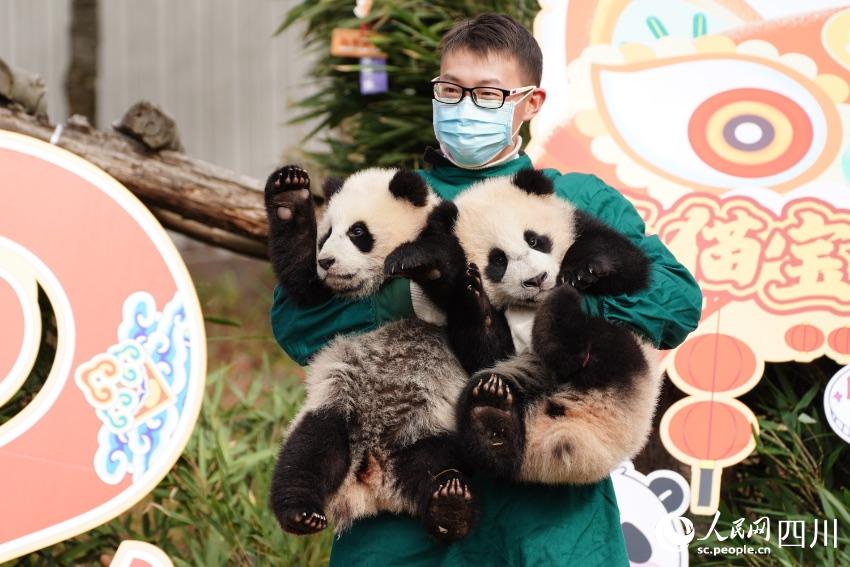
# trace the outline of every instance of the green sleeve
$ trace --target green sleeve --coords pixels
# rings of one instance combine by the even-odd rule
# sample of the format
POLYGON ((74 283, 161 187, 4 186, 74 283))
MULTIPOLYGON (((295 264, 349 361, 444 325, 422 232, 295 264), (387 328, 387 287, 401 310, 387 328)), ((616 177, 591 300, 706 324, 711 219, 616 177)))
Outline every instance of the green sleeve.
POLYGON ((690 332, 695 329, 699 321, 702 305, 701 290, 691 273, 678 261, 657 236, 646 236, 644 223, 632 204, 621 194, 594 176, 589 176, 588 183, 594 183, 593 192, 587 207, 588 212, 625 235, 645 253, 651 262, 649 286, 639 293, 610 296, 585 296, 585 310, 590 314, 625 323, 644 335, 660 349, 671 349, 682 343, 690 332))
POLYGON ((271 310, 271 321, 274 337, 283 349, 294 361, 303 366, 309 363, 309 359, 328 342, 338 334, 364 333, 375 329, 385 322, 413 316, 408 279, 394 279, 384 284, 376 293, 365 299, 353 300, 334 298, 311 307, 298 307, 280 286, 275 288, 271 310))

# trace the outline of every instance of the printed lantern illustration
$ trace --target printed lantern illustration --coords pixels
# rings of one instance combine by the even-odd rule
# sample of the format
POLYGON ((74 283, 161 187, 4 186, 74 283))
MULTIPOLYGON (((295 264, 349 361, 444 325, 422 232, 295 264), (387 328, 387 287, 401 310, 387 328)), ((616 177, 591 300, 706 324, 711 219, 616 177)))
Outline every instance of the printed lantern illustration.
POLYGON ((731 336, 722 334, 706 334, 690 338, 676 351, 673 365, 667 368, 677 387, 692 395, 673 405, 663 417, 660 428, 666 446, 678 459, 692 466, 691 493, 691 510, 696 513, 711 513, 718 507, 720 475, 722 468, 736 464, 752 451, 754 444, 753 431, 758 429, 757 419, 746 406, 734 399, 754 386, 763 371, 754 354, 743 342, 731 336))
POLYGON ((699 325, 686 342, 662 361, 674 383, 688 395, 664 414, 661 434, 668 451, 693 468, 692 512, 709 515, 716 509, 721 470, 742 460, 754 447, 755 417, 736 397, 757 384, 765 362, 810 361, 824 354, 843 364, 850 362, 850 195, 850 9, 845 6, 813 12, 805 3, 786 1, 752 4, 742 0, 673 1, 641 0, 589 0, 585 2, 542 1, 534 32, 543 49, 547 102, 532 123, 529 153, 537 166, 594 173, 626 194, 646 221, 648 234, 659 237, 697 279, 705 297, 699 325))

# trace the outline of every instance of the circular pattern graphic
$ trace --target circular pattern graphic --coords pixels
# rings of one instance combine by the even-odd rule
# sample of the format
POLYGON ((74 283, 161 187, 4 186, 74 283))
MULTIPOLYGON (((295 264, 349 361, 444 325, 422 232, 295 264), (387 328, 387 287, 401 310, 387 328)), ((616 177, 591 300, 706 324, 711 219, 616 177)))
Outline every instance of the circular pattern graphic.
POLYGON ((824 394, 824 407, 827 420, 834 432, 846 442, 850 443, 850 366, 845 366, 836 373, 827 385, 824 394))
POLYGON ((688 125, 688 138, 695 152, 704 162, 717 170, 730 175, 747 178, 759 178, 778 174, 792 167, 805 157, 813 142, 813 125, 806 111, 798 104, 784 95, 768 90, 753 88, 731 89, 710 97, 696 108, 688 125))
POLYGON ((178 251, 154 217, 128 190, 99 168, 67 151, 32 138, 0 131, 0 188, 4 203, 0 210, 0 313, 11 315, 5 323, 16 327, 0 335, 13 340, 0 341, 2 371, 25 355, 25 364, 12 380, 0 380, 0 404, 14 394, 31 371, 40 342, 39 322, 44 315, 40 295, 52 311, 55 356, 35 396, 0 427, 0 468, 5 482, 0 484, 0 563, 87 531, 119 515, 148 494, 172 467, 188 441, 200 408, 206 372, 206 348, 203 319, 192 281, 178 251), (35 345, 23 338, 35 334, 35 345))

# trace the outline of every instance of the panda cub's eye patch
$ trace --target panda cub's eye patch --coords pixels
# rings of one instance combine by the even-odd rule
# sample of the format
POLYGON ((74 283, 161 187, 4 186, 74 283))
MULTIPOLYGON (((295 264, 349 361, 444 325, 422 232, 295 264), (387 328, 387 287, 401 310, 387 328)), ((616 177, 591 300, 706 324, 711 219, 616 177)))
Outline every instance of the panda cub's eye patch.
POLYGON ((366 253, 370 252, 374 245, 374 238, 365 223, 361 221, 358 221, 350 226, 347 232, 347 235, 351 241, 361 252, 366 253))
POLYGON ((331 235, 332 229, 328 229, 327 233, 322 237, 321 238, 318 243, 318 249, 321 250, 331 235))
POLYGON ((494 248, 489 251, 487 265, 484 271, 485 276, 492 282, 500 282, 504 276, 508 265, 508 259, 504 251, 498 248, 494 248))
POLYGON ((524 238, 528 245, 533 249, 545 253, 551 252, 552 246, 551 240, 547 236, 539 234, 531 230, 526 230, 524 233, 524 238))

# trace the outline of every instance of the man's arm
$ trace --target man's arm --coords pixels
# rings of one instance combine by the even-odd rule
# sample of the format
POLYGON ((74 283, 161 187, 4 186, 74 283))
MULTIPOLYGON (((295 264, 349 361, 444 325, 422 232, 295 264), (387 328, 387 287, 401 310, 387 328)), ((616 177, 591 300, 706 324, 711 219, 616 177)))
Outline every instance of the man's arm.
POLYGON ((621 194, 594 176, 587 176, 587 182, 592 186, 584 188, 592 195, 586 205, 578 204, 586 211, 623 234, 638 246, 651 262, 648 287, 637 293, 608 296, 584 296, 584 306, 587 313, 628 324, 653 342, 658 349, 671 349, 679 345, 698 324, 702 306, 702 294, 697 282, 687 269, 681 265, 658 237, 645 235, 645 224, 631 203, 621 194))
POLYGON ((271 310, 271 321, 274 337, 283 349, 294 361, 303 366, 309 364, 309 359, 329 341, 339 334, 364 333, 375 329, 385 322, 413 316, 408 279, 395 279, 385 283, 373 296, 357 301, 338 298, 333 298, 309 307, 299 307, 280 286, 275 288, 271 310))

